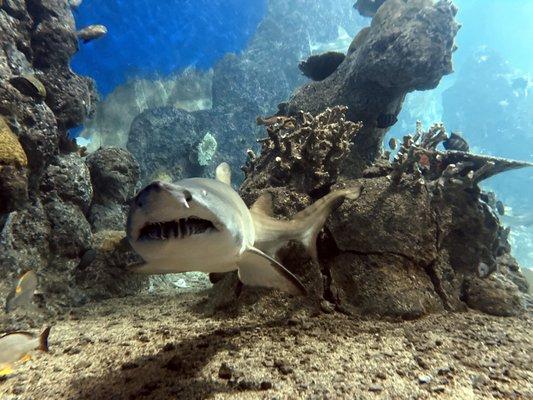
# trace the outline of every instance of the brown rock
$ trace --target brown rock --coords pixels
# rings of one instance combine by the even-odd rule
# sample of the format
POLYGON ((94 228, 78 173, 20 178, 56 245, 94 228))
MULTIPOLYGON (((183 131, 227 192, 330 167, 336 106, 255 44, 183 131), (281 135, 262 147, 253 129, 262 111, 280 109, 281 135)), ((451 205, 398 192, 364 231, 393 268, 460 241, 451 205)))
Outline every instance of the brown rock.
POLYGON ((466 284, 465 297, 468 306, 486 313, 498 316, 512 316, 520 314, 524 309, 521 296, 517 286, 502 274, 496 273, 485 279, 475 277, 468 280, 466 284))
POLYGON ((328 264, 331 275, 331 286, 335 289, 337 300, 341 307, 355 313, 385 315, 407 319, 417 318, 432 312, 443 311, 443 304, 435 291, 432 283, 425 271, 406 258, 391 254, 377 255, 368 255, 348 253, 342 253, 328 264))
POLYGON ((363 189, 361 196, 354 202, 345 202, 332 215, 328 227, 338 247, 342 251, 361 252, 367 254, 397 254, 411 260, 414 264, 427 265, 437 257, 436 240, 436 222, 430 206, 431 199, 427 191, 415 185, 407 186, 392 186, 386 177, 372 179, 363 179, 354 181, 362 185, 363 189))

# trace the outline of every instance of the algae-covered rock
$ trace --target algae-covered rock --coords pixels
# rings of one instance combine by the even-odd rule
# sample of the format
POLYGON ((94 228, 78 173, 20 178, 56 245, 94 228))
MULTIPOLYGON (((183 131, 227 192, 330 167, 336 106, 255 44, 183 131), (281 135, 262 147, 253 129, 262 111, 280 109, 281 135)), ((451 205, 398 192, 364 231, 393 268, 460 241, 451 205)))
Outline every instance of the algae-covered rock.
POLYGON ((26 154, 17 137, 12 131, 4 119, 0 116, 0 215, 23 208, 28 198, 28 191, 27 166, 28 162, 26 154))
POLYGON ((18 167, 26 167, 28 164, 27 156, 16 135, 11 130, 4 118, 0 117, 0 166, 5 165, 12 165, 18 167))

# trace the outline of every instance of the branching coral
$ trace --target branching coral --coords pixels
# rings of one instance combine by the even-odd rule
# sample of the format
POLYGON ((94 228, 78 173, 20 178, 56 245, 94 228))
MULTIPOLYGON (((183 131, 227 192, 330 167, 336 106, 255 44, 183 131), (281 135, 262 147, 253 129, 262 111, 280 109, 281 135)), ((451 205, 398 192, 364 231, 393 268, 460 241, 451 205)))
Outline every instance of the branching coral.
POLYGON ((248 152, 249 160, 244 169, 248 175, 254 170, 263 171, 269 175, 267 179, 272 186, 278 186, 276 182, 290 182, 292 186, 302 192, 311 193, 327 190, 337 179, 342 161, 349 153, 352 140, 361 128, 362 124, 346 121, 347 106, 336 106, 325 111, 317 116, 313 116, 309 113, 301 112, 295 117, 284 117, 276 116, 264 119, 258 118, 258 124, 266 125, 268 137, 260 140, 262 144, 261 155, 258 159, 252 151, 248 152))
POLYGON ((454 39, 459 27, 454 18, 458 9, 449 1, 422 0, 418 1, 360 1, 356 7, 366 15, 375 15, 369 28, 356 37, 345 59, 331 75, 322 81, 311 82, 299 88, 279 112, 286 115, 296 115, 299 109, 315 114, 335 105, 348 105, 347 120, 362 121, 364 126, 356 139, 348 160, 350 176, 357 177, 366 166, 374 161, 379 154, 382 140, 386 132, 399 113, 406 94, 415 90, 426 90, 436 87, 442 76, 452 72, 452 54, 455 48, 454 39))
POLYGON ((494 175, 508 170, 532 166, 533 164, 529 163, 488 156, 477 155, 461 151, 451 151, 441 152, 436 150, 437 145, 449 138, 443 124, 434 124, 429 130, 424 132, 420 123, 418 121, 415 135, 404 136, 403 142, 393 163, 393 170, 390 176, 392 183, 398 184, 405 173, 411 173, 422 184, 427 184, 432 191, 439 191, 445 187, 452 186, 466 188, 470 188, 482 181, 494 175))

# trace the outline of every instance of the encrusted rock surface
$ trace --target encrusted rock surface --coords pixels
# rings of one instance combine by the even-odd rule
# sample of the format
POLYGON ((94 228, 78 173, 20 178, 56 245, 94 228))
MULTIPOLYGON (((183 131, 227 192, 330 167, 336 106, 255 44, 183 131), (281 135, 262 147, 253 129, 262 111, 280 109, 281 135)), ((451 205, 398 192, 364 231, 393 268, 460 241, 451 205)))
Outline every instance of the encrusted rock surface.
POLYGON ((127 201, 133 197, 137 188, 139 179, 139 164, 126 149, 111 147, 103 147, 87 157, 86 162, 89 169, 94 188, 94 197, 89 211, 88 218, 94 231, 107 230, 122 230, 125 226, 127 210, 127 201))
POLYGON ((39 289, 46 304, 52 306, 59 304, 71 306, 84 301, 91 296, 73 280, 74 274, 82 256, 93 247, 93 234, 86 216, 92 204, 102 199, 102 185, 92 186, 96 182, 108 185, 106 189, 112 191, 116 203, 125 201, 133 192, 138 179, 138 167, 126 149, 114 155, 114 164, 101 166, 99 173, 93 180, 84 159, 76 151, 76 146, 68 137, 68 130, 81 124, 92 114, 97 98, 93 83, 90 79, 76 75, 69 68, 70 59, 78 48, 73 16, 67 0, 26 1, 11 0, 0 2, 0 265, 1 291, 10 289, 20 274, 31 269, 39 276, 39 289), (126 189, 113 184, 112 179, 103 179, 121 173, 127 177, 126 189))

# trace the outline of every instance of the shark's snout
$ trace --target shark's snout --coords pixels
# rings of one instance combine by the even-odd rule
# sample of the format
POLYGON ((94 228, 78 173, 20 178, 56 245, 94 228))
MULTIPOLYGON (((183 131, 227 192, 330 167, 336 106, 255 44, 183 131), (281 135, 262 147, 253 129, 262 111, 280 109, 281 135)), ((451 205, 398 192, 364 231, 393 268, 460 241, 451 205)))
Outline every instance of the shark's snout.
POLYGON ((177 201, 177 203, 186 208, 189 208, 189 202, 192 201, 192 195, 189 190, 183 189, 178 189, 171 184, 159 181, 154 181, 141 190, 137 195, 135 201, 135 205, 142 208, 146 207, 150 199, 159 194, 165 193, 173 197, 173 199, 177 201))
POLYGON ((135 242, 150 242, 165 241, 171 239, 179 240, 198 235, 213 233, 218 231, 214 221, 203 211, 201 206, 193 197, 192 192, 181 186, 159 181, 154 181, 145 187, 137 194, 131 207, 128 226, 128 236, 135 242))
POLYGON ((161 191, 162 187, 160 182, 154 182, 150 184, 149 184, 138 193, 135 199, 135 205, 142 208, 142 207, 146 206, 150 196, 155 192, 157 193, 161 191))

